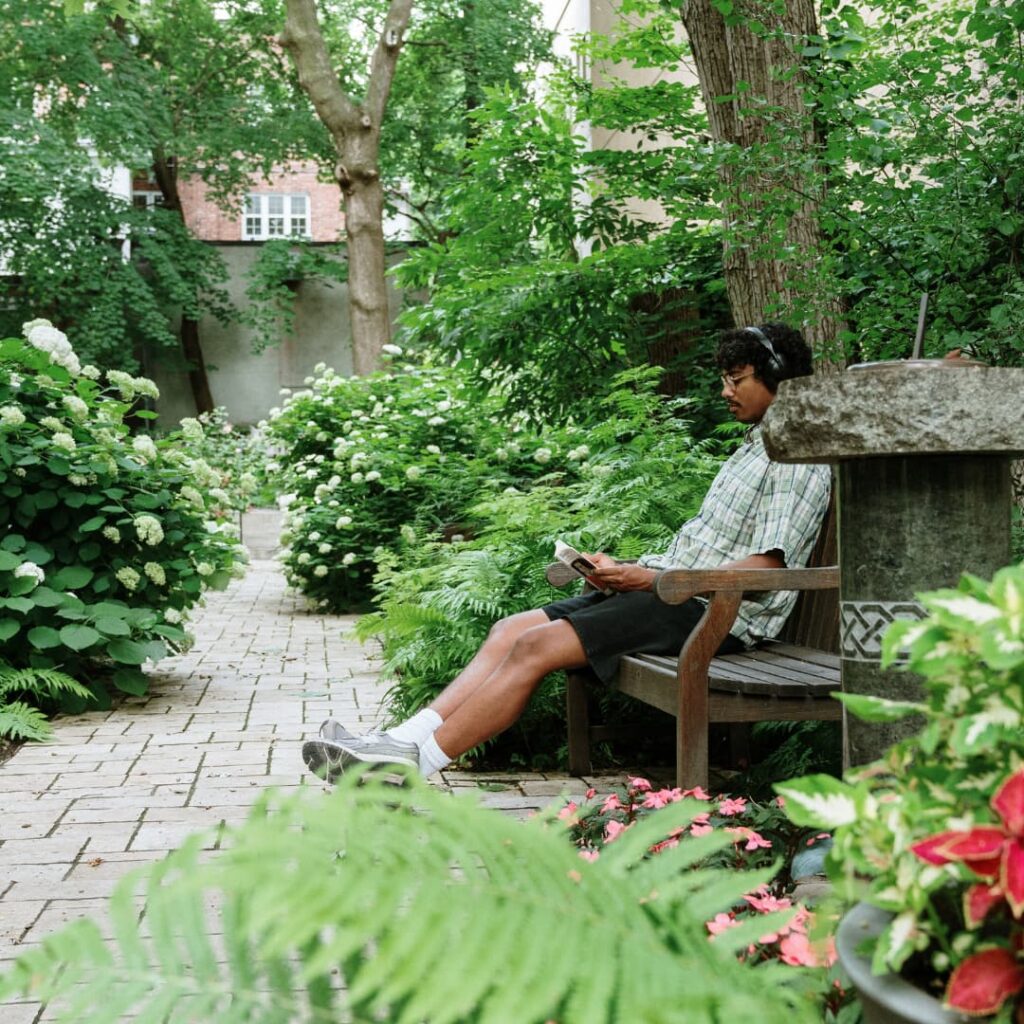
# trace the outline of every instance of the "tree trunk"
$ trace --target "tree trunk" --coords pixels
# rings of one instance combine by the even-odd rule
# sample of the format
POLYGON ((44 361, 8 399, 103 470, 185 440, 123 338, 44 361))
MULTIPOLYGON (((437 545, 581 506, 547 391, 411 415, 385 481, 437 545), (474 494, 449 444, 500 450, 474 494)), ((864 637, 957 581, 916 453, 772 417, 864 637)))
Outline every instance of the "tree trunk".
POLYGON ((391 338, 391 322, 387 301, 385 252, 383 234, 383 195, 379 167, 380 130, 405 30, 411 14, 412 0, 391 0, 383 28, 371 59, 365 100, 358 104, 342 90, 319 26, 314 0, 286 0, 287 19, 279 40, 291 54, 301 84, 332 137, 338 157, 334 172, 344 196, 349 272, 348 287, 354 370, 363 375, 378 367, 381 349, 391 338))
MULTIPOLYGON (((196 413, 212 412, 214 405, 201 344, 198 320, 182 312, 180 327, 180 340, 182 352, 188 366, 188 375, 196 413)), ((184 213, 178 188, 177 170, 173 156, 169 158, 157 151, 153 156, 153 172, 161 191, 164 207, 176 213, 184 225, 184 213)))
POLYGON ((337 177, 343 193, 348 257, 348 297, 352 337, 353 370, 356 375, 367 375, 379 367, 382 346, 390 340, 391 323, 386 283, 386 262, 383 229, 383 192, 379 175, 352 177, 344 166, 340 165, 337 177))
POLYGON ((801 321, 806 337, 825 358, 842 359, 837 337, 843 326, 841 307, 832 282, 815 278, 820 273, 822 241, 817 215, 822 186, 780 157, 773 165, 758 149, 784 133, 787 153, 812 154, 816 140, 803 102, 799 50, 802 40, 817 31, 813 0, 786 0, 784 12, 755 0, 742 0, 726 20, 711 0, 686 0, 682 15, 698 73, 712 137, 717 143, 736 148, 722 166, 723 195, 724 271, 730 304, 736 325, 757 324, 773 314, 801 321), (767 29, 755 35, 747 26, 747 18, 756 19, 767 29), (782 195, 788 200, 781 226, 776 221, 782 195))

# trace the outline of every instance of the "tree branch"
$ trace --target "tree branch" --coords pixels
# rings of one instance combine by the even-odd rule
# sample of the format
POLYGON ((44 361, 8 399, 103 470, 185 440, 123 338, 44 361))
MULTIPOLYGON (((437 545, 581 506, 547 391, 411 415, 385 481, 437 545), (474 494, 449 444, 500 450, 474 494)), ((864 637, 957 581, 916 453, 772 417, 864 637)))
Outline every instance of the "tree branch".
MULTIPOLYGON (((404 41, 403 36, 411 15, 413 0, 391 0, 383 29, 372 57, 365 109, 372 123, 379 128, 387 103, 399 54, 404 41)), ((311 2, 311 0, 288 0, 289 5, 299 2, 311 2)))
POLYGON ((361 126, 361 113, 356 105, 342 89, 333 68, 318 22, 314 0, 286 0, 286 20, 279 41, 291 54, 300 82, 312 101, 320 118, 339 142, 348 134, 361 126))

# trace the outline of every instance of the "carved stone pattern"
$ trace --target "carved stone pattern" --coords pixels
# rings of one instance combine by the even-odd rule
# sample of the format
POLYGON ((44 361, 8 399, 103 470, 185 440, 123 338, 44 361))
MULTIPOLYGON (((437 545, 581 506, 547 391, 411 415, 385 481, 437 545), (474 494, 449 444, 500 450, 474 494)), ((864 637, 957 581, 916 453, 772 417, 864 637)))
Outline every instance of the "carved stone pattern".
POLYGON ((916 601, 887 602, 883 601, 842 601, 840 611, 841 654, 844 659, 876 663, 880 660, 882 636, 889 625, 896 620, 919 620, 925 617, 925 609, 916 601))

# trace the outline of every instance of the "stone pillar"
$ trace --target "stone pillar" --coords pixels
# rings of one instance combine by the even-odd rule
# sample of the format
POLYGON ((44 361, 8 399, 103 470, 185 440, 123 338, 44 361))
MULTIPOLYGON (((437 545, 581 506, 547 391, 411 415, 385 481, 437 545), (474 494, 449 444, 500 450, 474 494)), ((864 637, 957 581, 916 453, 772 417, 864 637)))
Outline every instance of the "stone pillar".
MULTIPOLYGON (((859 365, 839 374, 784 381, 764 421, 764 442, 771 457, 783 462, 826 462, 835 464, 840 583, 840 637, 843 690, 898 699, 916 699, 919 694, 917 677, 880 666, 881 637, 892 620, 923 615, 915 593, 955 585, 965 570, 987 578, 1010 561, 1010 458, 1024 450, 1024 370, 987 367, 965 361, 920 360, 859 365)), ((916 723, 868 724, 852 717, 844 721, 846 763, 859 764, 875 760, 889 745, 916 728, 916 723)))

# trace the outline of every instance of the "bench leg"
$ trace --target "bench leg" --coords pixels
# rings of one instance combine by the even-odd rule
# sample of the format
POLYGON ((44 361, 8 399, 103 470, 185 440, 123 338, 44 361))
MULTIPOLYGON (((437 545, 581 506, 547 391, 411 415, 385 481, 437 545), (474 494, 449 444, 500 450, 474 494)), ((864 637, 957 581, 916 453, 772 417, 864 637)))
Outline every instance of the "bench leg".
POLYGON ((568 734, 568 765, 570 773, 574 775, 587 775, 591 770, 590 733, 590 712, 585 673, 569 671, 567 675, 566 699, 568 734))
POLYGON ((681 713, 676 718, 676 756, 677 772, 676 785, 684 789, 691 789, 699 786, 704 788, 708 787, 708 720, 699 714, 681 713))

